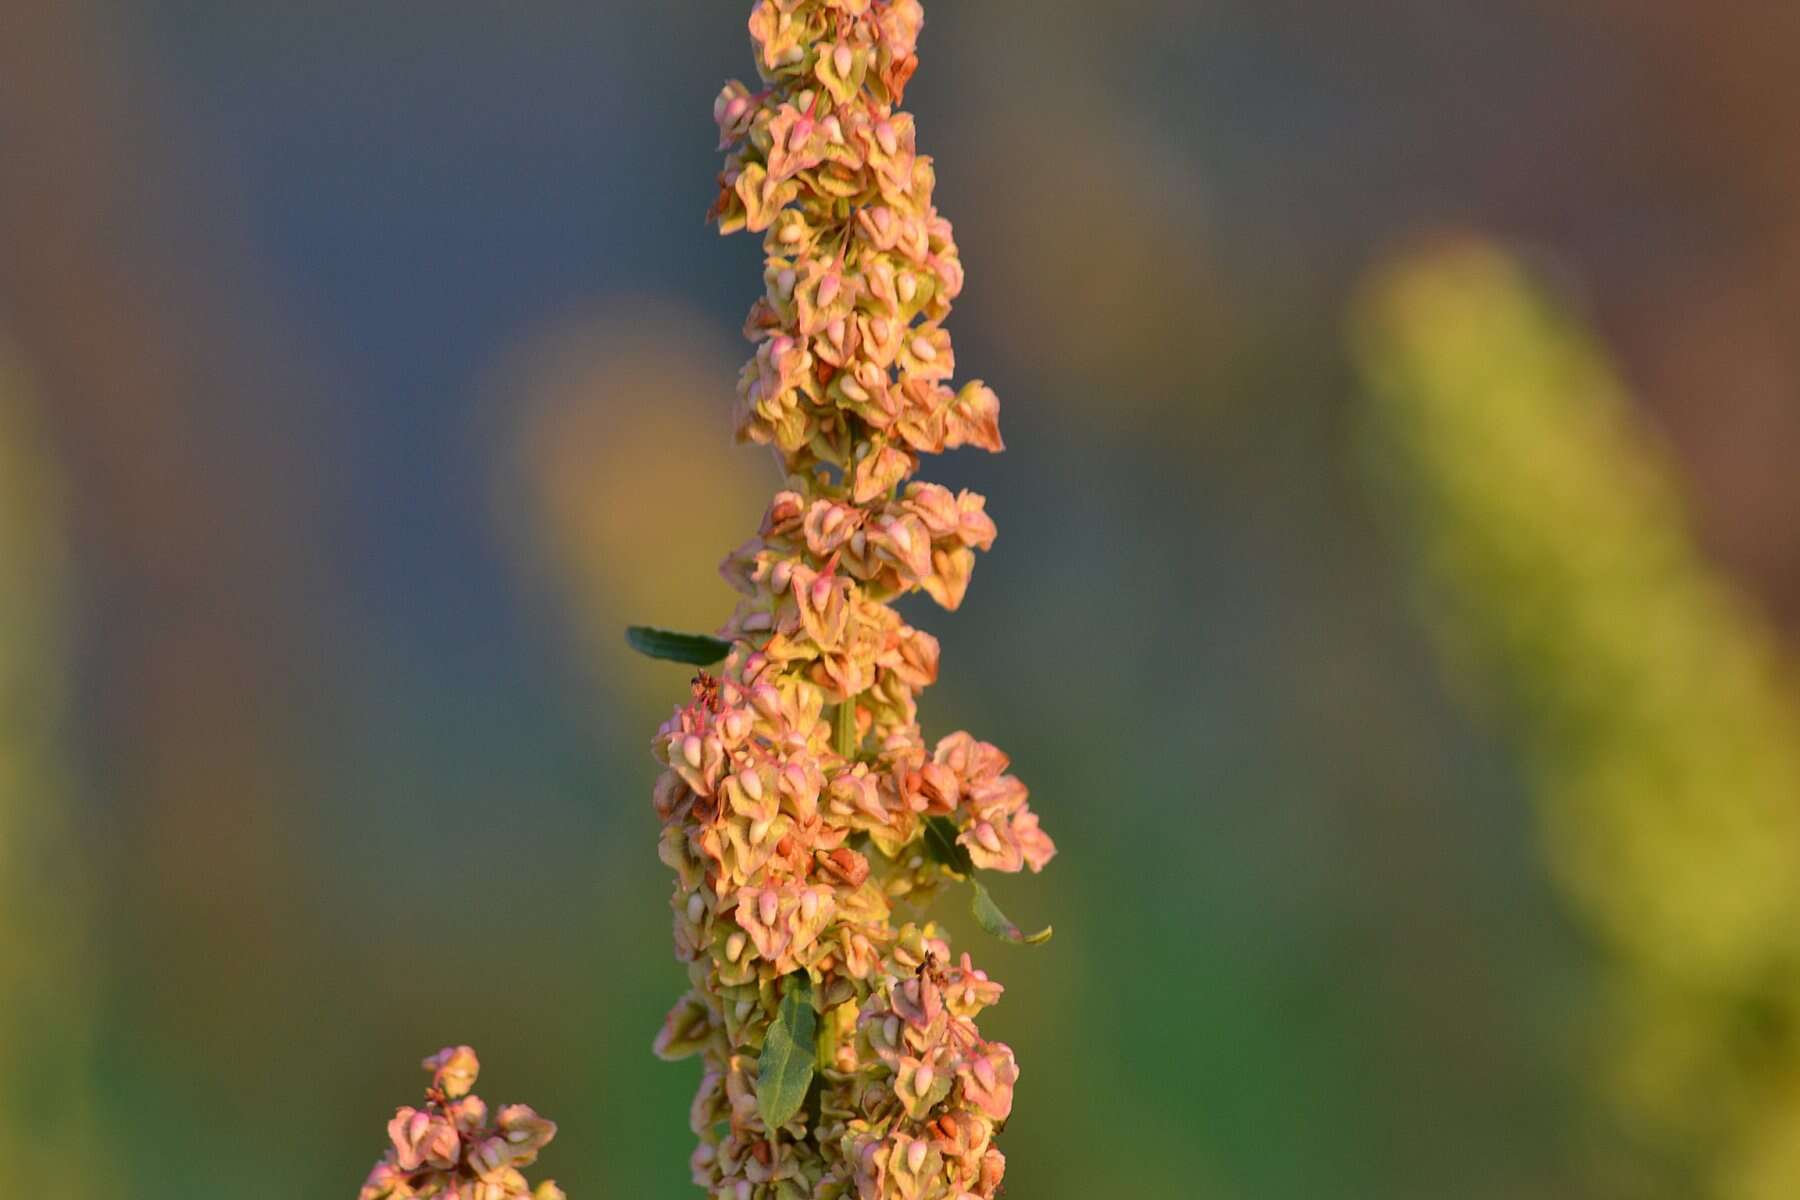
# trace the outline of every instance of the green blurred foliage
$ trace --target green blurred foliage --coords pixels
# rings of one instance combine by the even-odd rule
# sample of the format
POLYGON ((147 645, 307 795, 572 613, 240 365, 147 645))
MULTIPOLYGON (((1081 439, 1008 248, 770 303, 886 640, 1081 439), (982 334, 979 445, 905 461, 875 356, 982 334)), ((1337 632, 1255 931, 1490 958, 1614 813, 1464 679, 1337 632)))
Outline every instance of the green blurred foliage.
POLYGON ((68 570, 61 495, 36 418, 34 395, 6 344, 0 342, 0 1156, 8 1194, 55 1196, 78 1200, 113 1195, 104 1140, 95 1118, 92 1038, 98 976, 89 932, 91 875, 74 838, 62 741, 66 696, 64 619, 68 570))
POLYGON ((1770 628, 1696 548, 1671 459, 1635 409, 1594 335, 1519 263, 1490 245, 1450 242, 1396 261, 1373 277, 1355 310, 1355 346, 1371 397, 1364 411, 1365 461, 1413 558, 1429 623, 1453 679, 1494 712, 1527 755, 1551 867, 1612 964, 1598 1031, 1607 1050, 1606 1088, 1637 1151, 1658 1164, 1635 1183, 1649 1194, 1770 1200, 1800 1192, 1800 719, 1770 628))

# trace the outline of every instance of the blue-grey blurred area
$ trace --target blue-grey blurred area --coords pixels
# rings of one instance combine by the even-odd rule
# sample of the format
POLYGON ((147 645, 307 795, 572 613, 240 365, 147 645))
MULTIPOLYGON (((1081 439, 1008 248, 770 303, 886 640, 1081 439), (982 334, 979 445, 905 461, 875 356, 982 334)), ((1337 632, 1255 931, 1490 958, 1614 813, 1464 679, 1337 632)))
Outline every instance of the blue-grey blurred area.
MULTIPOLYGON (((714 565, 755 527, 776 469, 728 437, 743 314, 760 286, 759 246, 703 225, 717 169, 710 104, 724 78, 751 74, 743 2, 473 1, 62 0, 13 4, 0 20, 0 336, 31 420, 72 564, 59 580, 59 810, 77 831, 81 879, 32 892, 90 955, 71 1008, 94 1026, 57 1090, 86 1088, 95 1146, 32 1195, 349 1197, 382 1147, 382 1125, 425 1081, 416 1060, 448 1042, 478 1047, 489 1101, 527 1100, 563 1126, 542 1164, 576 1199, 685 1197, 693 1067, 654 1061, 649 1040, 685 982, 672 956, 647 740, 687 685, 681 670, 629 658, 623 625, 716 626, 731 603, 714 565)), ((1002 531, 959 613, 908 610, 943 642, 943 679, 923 700, 927 735, 965 728, 1008 749, 1061 853, 1046 875, 996 885, 1011 915, 1058 931, 1041 950, 988 943, 956 914, 951 923, 1009 993, 983 1024, 1017 1049, 1024 1075, 1006 1135, 1012 1198, 1429 1199, 1664 1195, 1591 1088, 1601 947, 1571 914, 1546 865, 1520 752, 1464 706, 1411 605, 1408 571, 1359 474, 1344 315, 1357 281, 1396 245, 1449 226, 1505 238, 1583 301, 1650 427, 1668 441, 1704 552, 1790 637, 1800 624, 1800 347, 1788 319, 1800 298, 1800 7, 1649 0, 1036 0, 932 0, 911 103, 970 277, 951 324, 964 372, 999 390, 1008 453, 929 462, 928 476, 985 492, 1002 531)))

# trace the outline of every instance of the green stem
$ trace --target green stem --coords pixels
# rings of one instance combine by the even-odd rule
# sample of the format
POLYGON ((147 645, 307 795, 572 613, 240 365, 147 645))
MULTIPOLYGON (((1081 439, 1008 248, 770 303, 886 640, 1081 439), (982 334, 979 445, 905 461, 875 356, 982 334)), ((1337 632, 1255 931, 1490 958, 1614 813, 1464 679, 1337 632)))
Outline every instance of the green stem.
POLYGON ((838 754, 847 759, 854 757, 857 751, 859 743, 855 713, 855 700, 851 697, 836 707, 834 722, 834 746, 838 754))

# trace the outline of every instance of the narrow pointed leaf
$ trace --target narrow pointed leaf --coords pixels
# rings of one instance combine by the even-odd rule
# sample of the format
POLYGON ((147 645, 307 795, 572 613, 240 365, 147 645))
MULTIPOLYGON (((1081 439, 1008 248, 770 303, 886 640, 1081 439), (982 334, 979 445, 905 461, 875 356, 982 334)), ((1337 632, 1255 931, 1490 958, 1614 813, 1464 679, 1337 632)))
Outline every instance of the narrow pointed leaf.
POLYGON ((776 1020, 769 1029, 761 1055, 756 1090, 759 1109, 767 1129, 773 1130, 785 1124, 799 1112, 805 1101, 815 1070, 817 1015, 814 1009, 810 976, 803 970, 787 977, 776 1020))
POLYGON ((995 936, 1023 945, 1037 945, 1047 942, 1053 934, 1053 927, 1048 926, 1040 931, 1028 934, 1023 931, 998 907, 985 887, 978 881, 970 879, 974 892, 971 908, 977 921, 985 931, 995 936))
POLYGON ((959 832, 953 822, 942 816, 933 816, 926 820, 924 838, 927 851, 934 860, 960 874, 972 877, 975 869, 968 850, 957 842, 959 832))
POLYGON ((942 816, 932 816, 925 821, 924 841, 927 852, 936 861, 969 880, 973 890, 970 910, 982 928, 990 934, 1021 945, 1038 945, 1049 940, 1053 932, 1051 926, 1032 934, 1021 930, 998 906, 983 884, 974 878, 975 867, 967 848, 958 842, 959 831, 951 820, 942 816))
POLYGON ((643 626, 629 626, 626 632, 627 640, 633 649, 652 658, 698 666, 707 666, 723 660, 730 653, 731 643, 706 635, 680 633, 643 626))

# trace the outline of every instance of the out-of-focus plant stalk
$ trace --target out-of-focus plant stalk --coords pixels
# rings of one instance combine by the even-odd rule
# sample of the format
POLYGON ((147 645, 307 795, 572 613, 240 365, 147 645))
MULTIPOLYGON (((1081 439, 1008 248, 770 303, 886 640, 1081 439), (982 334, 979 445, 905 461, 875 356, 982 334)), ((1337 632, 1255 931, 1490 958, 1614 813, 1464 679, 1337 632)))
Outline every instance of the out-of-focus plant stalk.
POLYGON ((1611 961, 1611 1095, 1645 1149, 1673 1150, 1668 1194, 1763 1200, 1800 1195, 1800 715, 1769 629, 1696 548, 1671 462, 1638 418, 1595 339, 1504 253, 1467 242, 1399 261, 1373 278, 1356 311, 1354 342, 1367 385, 1365 460, 1411 553, 1431 631, 1458 681, 1474 687, 1528 754, 1552 869, 1611 961))
POLYGON ((32 392, 4 345, 0 345, 0 1163, 1 1193, 85 1199, 111 1195, 103 1140, 93 1107, 93 1033, 97 992, 96 965, 90 935, 92 875, 75 835, 66 765, 60 750, 67 689, 68 550, 54 461, 34 419, 32 392))

